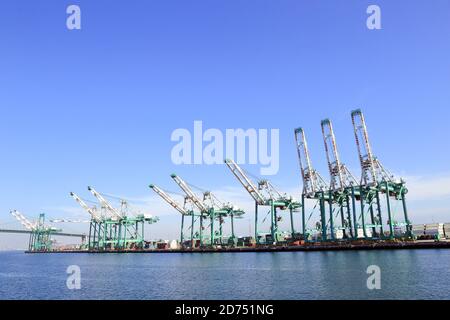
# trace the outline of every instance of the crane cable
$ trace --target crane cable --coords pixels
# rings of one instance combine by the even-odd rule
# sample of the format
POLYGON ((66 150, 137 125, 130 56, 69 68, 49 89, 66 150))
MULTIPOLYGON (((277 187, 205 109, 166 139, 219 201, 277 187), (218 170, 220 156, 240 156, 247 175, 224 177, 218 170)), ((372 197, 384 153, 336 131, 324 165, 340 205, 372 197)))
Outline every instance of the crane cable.
POLYGON ((309 223, 313 215, 315 210, 319 204, 319 200, 317 200, 316 204, 312 210, 310 215, 307 221, 307 223, 309 223))

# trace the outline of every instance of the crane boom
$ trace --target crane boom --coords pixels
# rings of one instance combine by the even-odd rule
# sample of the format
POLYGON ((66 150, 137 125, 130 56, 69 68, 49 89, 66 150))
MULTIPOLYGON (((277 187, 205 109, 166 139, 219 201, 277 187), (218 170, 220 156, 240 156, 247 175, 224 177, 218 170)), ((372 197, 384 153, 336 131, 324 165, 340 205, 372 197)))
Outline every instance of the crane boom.
POLYGON ((323 137, 329 170, 331 180, 330 185, 331 190, 342 190, 347 187, 358 184, 355 178, 341 161, 338 150, 335 136, 332 123, 329 119, 324 119, 321 123, 323 137))
POLYGON ((242 185, 256 202, 260 205, 265 205, 263 204, 267 201, 264 197, 259 191, 255 185, 248 177, 240 167, 231 159, 227 159, 226 158, 225 163, 242 185))
POLYGON ((361 184, 370 185, 375 184, 378 180, 375 166, 376 166, 371 146, 369 139, 367 128, 364 115, 360 109, 355 110, 351 113, 354 130, 355 138, 358 150, 361 167, 362 171, 361 184))
POLYGON ((90 187, 88 187, 88 190, 99 200, 102 205, 103 206, 113 214, 113 218, 119 219, 119 220, 123 218, 119 211, 110 205, 103 196, 100 195, 94 188, 90 187))
POLYGON ((295 136, 297 147, 298 156, 301 169, 302 176, 304 189, 304 194, 310 196, 314 196, 316 192, 326 190, 326 183, 320 175, 312 166, 310 157, 305 133, 302 128, 295 129, 295 136))
POLYGON ((354 129, 355 138, 358 150, 362 173, 361 181, 361 185, 372 186, 383 180, 392 182, 394 177, 386 170, 384 168, 378 159, 374 156, 368 134, 365 118, 363 112, 359 109, 352 111, 351 115, 354 129))
POLYGON ((75 223, 79 224, 83 223, 90 223, 91 221, 84 220, 80 220, 64 219, 52 219, 48 221, 52 223, 75 223))
POLYGON ((235 207, 235 205, 229 202, 226 203, 222 201, 213 193, 209 191, 205 191, 203 195, 203 199, 204 203, 210 202, 210 207, 219 210, 230 210, 238 212, 243 211, 235 207))
POLYGON ((208 211, 208 209, 203 202, 203 201, 198 198, 185 181, 175 174, 170 175, 172 178, 179 186, 196 207, 203 213, 209 212, 208 211))
POLYGON ((88 206, 79 196, 72 192, 71 191, 70 195, 80 206, 90 214, 93 219, 99 222, 100 220, 101 222, 101 218, 94 209, 88 206))
POLYGON ((151 184, 153 185, 150 185, 150 188, 155 191, 156 195, 157 194, 170 205, 179 212, 183 215, 189 215, 189 212, 182 206, 171 197, 165 192, 161 189, 155 185, 151 184))
POLYGON ((31 231, 35 229, 37 227, 36 224, 31 222, 26 218, 20 212, 16 210, 11 210, 10 212, 26 229, 31 231))

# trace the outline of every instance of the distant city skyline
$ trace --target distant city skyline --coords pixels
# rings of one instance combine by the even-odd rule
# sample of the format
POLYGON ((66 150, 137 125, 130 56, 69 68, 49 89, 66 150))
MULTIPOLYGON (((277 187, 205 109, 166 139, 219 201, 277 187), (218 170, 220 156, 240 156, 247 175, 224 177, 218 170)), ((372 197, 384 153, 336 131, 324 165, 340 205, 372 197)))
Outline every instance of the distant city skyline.
MULTIPOLYGON (((373 150, 387 168, 407 181, 409 211, 413 223, 450 222, 450 151, 447 145, 450 93, 450 2, 437 0, 431 5, 421 1, 347 1, 345 5, 323 1, 205 1, 77 1, 82 13, 82 30, 67 30, 67 3, 55 0, 30 2, 15 0, 2 3, 0 30, 2 57, 0 61, 0 109, 0 145, 3 155, 0 159, 0 228, 21 228, 8 211, 16 209, 31 219, 44 211, 49 218, 89 218, 68 195, 72 191, 93 201, 86 187, 92 185, 101 192, 129 199, 133 205, 161 218, 160 222, 147 228, 150 238, 179 239, 180 215, 156 196, 148 186, 152 183, 179 192, 169 175, 175 172, 194 185, 214 191, 223 199, 247 210, 246 219, 236 222, 239 235, 251 234, 253 226, 253 204, 249 196, 224 165, 176 165, 171 157, 176 142, 170 140, 174 131, 185 128, 193 134, 195 121, 201 121, 205 130, 213 128, 225 134, 227 129, 279 130, 279 169, 276 175, 268 177, 281 190, 300 198, 302 186, 294 139, 294 129, 301 126, 306 130, 313 164, 325 178, 328 174, 320 123, 325 118, 332 119, 342 160, 359 179, 360 169, 350 115, 351 110, 361 108, 365 114, 373 150), (381 7, 382 30, 369 30, 366 25, 367 9, 372 3, 381 7)), ((26 236, 0 234, 0 249, 24 248, 28 240, 26 236)), ((87 232, 87 225, 59 225, 65 231, 87 232)), ((248 171, 260 176, 261 165, 242 165, 248 171)), ((299 214, 296 227, 301 228, 299 214)))

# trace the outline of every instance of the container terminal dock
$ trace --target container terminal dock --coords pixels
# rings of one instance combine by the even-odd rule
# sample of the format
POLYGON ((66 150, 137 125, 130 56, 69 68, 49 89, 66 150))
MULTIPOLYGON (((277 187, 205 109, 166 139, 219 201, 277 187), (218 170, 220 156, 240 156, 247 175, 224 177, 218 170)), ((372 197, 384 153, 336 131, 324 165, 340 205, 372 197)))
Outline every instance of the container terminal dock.
POLYGON ((124 254, 141 253, 180 254, 196 254, 233 253, 255 253, 294 252, 352 251, 365 250, 399 250, 430 249, 450 249, 450 241, 423 241, 393 242, 367 241, 368 242, 345 243, 311 244, 292 246, 275 246, 241 247, 228 247, 220 248, 216 247, 192 249, 134 249, 108 250, 64 249, 58 250, 58 249, 42 251, 25 251, 29 254, 41 254, 45 253, 54 254, 102 254, 113 253, 124 254))
POLYGON ((111 204, 110 196, 99 192, 93 187, 87 188, 97 202, 83 199, 72 191, 70 195, 85 211, 90 219, 85 221, 62 219, 46 220, 45 214, 40 214, 37 220, 31 220, 17 210, 10 211, 23 227, 19 230, 0 229, 0 233, 26 234, 30 237, 27 253, 202 253, 257 252, 331 251, 344 250, 368 250, 450 248, 450 223, 413 224, 409 215, 407 201, 408 190, 405 181, 394 176, 373 153, 363 112, 359 109, 350 113, 362 175, 357 179, 341 160, 331 119, 321 121, 321 128, 328 167, 329 182, 313 167, 304 128, 295 129, 294 134, 300 167, 299 176, 303 183, 303 190, 300 194, 300 200, 278 190, 269 180, 252 175, 231 159, 224 160, 226 167, 254 202, 254 234, 244 237, 236 236, 235 223, 249 214, 229 202, 225 202, 210 191, 201 189, 190 184, 176 174, 169 176, 182 191, 184 202, 177 202, 171 193, 153 183, 148 187, 181 216, 179 239, 171 241, 152 241, 145 239, 145 227, 152 228, 160 222, 158 217, 136 211, 126 200, 120 198, 118 207, 111 204), (68 223, 85 223, 90 226, 86 233, 67 233, 57 226, 68 223), (69 237, 79 239, 79 244, 68 246, 58 246, 54 237, 69 237), (261 231, 266 221, 270 222, 270 230, 266 233, 261 231))

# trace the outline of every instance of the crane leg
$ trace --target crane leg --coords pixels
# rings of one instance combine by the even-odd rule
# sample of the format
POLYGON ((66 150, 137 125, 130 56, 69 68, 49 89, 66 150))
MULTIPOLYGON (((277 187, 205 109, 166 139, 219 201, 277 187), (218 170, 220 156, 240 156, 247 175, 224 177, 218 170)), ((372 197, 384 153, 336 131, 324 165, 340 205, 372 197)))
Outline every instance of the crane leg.
POLYGON ((329 194, 329 204, 330 222, 330 231, 331 239, 334 240, 335 240, 334 229, 334 225, 333 208, 332 192, 330 189, 329 194))
POLYGON ((258 204, 259 203, 255 202, 255 240, 257 245, 259 245, 260 244, 258 230, 258 204))
POLYGON ((381 203, 378 189, 376 192, 377 210, 378 217, 380 225, 380 238, 384 238, 384 231, 382 215, 381 210, 381 203))
POLYGON ((389 185, 387 181, 386 182, 385 184, 386 188, 386 196, 388 215, 389 219, 390 237, 391 240, 394 239, 394 228, 393 224, 391 207, 389 189, 389 185))
POLYGON ((364 238, 368 239, 367 233, 365 221, 365 206, 364 204, 365 198, 363 194, 363 188, 361 185, 360 190, 360 199, 361 211, 361 215, 363 231, 364 238))
POLYGON ((305 196, 306 195, 302 194, 302 229, 303 237, 306 243, 307 239, 306 230, 306 220, 305 213, 306 215, 305 204, 305 196))
POLYGON ((184 225, 185 215, 182 214, 181 217, 182 215, 181 227, 180 236, 180 240, 182 248, 184 248, 184 225))

